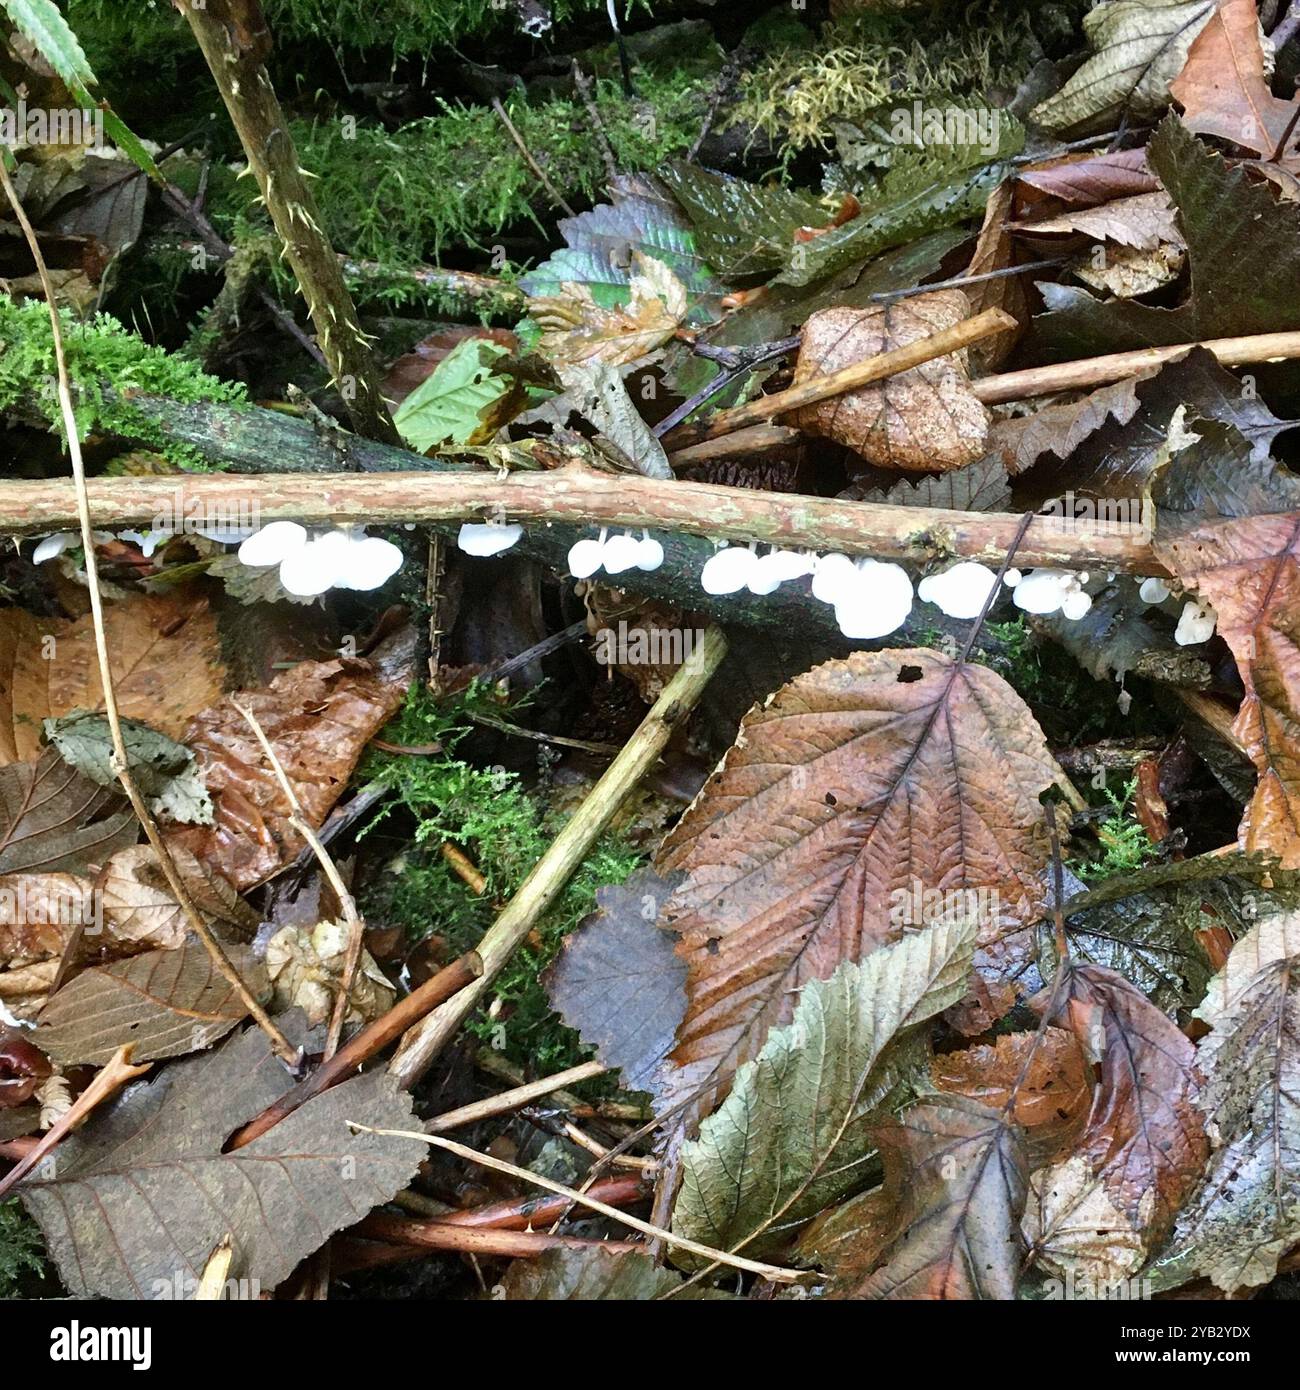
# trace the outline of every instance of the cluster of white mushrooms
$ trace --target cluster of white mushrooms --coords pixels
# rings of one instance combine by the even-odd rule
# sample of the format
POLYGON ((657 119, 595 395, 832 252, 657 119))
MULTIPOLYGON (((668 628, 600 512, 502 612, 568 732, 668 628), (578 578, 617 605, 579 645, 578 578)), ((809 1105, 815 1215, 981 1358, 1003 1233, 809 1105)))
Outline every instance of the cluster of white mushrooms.
POLYGON ((348 527, 312 532, 295 522, 273 521, 242 542, 237 555, 241 563, 252 568, 279 565, 278 581, 287 592, 298 597, 316 597, 331 589, 367 591, 379 588, 400 569, 403 559, 402 549, 383 538, 366 536, 363 530, 348 527))

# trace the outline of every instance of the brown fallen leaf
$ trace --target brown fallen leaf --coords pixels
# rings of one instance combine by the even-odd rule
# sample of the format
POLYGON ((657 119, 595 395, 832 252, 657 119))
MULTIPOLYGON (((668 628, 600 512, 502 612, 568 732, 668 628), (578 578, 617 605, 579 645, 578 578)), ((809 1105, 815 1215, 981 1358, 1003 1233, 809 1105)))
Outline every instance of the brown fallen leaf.
POLYGON ((1297 103, 1274 97, 1266 74, 1256 0, 1221 0, 1214 13, 1193 43, 1182 72, 1170 89, 1171 95, 1184 109, 1184 124, 1197 134, 1218 136, 1267 158, 1283 152, 1280 147, 1293 127, 1297 103))
MULTIPOLYGON (((1014 180, 1006 179, 994 190, 986 206, 983 224, 965 274, 975 276, 1011 268, 1017 264, 1017 246, 1011 232, 1015 190, 1014 180)), ((1024 276, 1010 275, 971 285, 966 291, 970 312, 974 315, 991 308, 1001 309, 1010 314, 1023 326, 1031 316, 1024 276)), ((980 373, 994 372, 1012 352, 1020 335, 1019 331, 1002 333, 971 346, 971 357, 980 373)))
POLYGON ((934 1057, 930 1075, 938 1089, 1001 1109, 1015 1091, 1012 1117, 1025 1133, 1028 1154, 1033 1167, 1063 1156, 1082 1128, 1091 1103, 1091 1081, 1079 1042, 1067 1029, 1048 1027, 1039 1043, 1036 1033, 1016 1033, 999 1038, 994 1045, 983 1044, 934 1057))
POLYGON ((1124 246, 1107 246, 1099 263, 1086 258, 1073 266, 1073 274, 1092 288, 1104 291, 1117 299, 1131 299, 1148 294, 1178 279, 1187 263, 1184 249, 1166 243, 1151 249, 1141 249, 1124 246))
MULTIPOLYGON (((223 675, 215 617, 204 600, 177 594, 165 596, 138 595, 106 607, 103 615, 119 713, 178 739, 191 715, 220 697, 223 675)), ((42 720, 78 709, 94 712, 103 706, 91 619, 41 619, 13 607, 0 612, 0 763, 33 758, 39 751, 42 720)))
POLYGON ((0 875, 0 1003, 15 1017, 26 1020, 34 1017, 44 1003, 66 949, 87 917, 93 918, 94 902, 93 883, 88 879, 74 874, 54 872, 0 875))
POLYGON ((305 662, 279 675, 265 690, 238 692, 194 716, 182 739, 195 751, 216 811, 212 827, 182 827, 171 837, 242 892, 266 880, 296 857, 305 842, 289 823, 291 811, 251 729, 233 702, 236 698, 250 709, 266 734, 294 789, 308 821, 318 827, 343 790, 367 742, 400 707, 409 678, 409 666, 344 657, 330 662, 305 662))
POLYGON ((1012 224, 1016 230, 1037 235, 1085 235, 1094 240, 1149 251, 1164 245, 1185 249, 1186 244, 1177 222, 1176 213, 1168 194, 1161 190, 1118 199, 1097 206, 1069 211, 1054 217, 1012 224))
POLYGON ((1102 153, 1078 153, 1038 166, 1031 166, 1020 171, 1017 181, 1018 191, 1028 200, 1036 194, 1077 206, 1090 206, 1158 189, 1159 181, 1148 167, 1145 148, 1102 153))
MULTIPOLYGON (((175 1057, 206 1048, 232 1030, 248 1013, 231 983, 217 971, 206 948, 194 939, 178 949, 152 951, 87 969, 59 989, 40 1012, 33 1037, 38 1046, 62 1065, 104 1065, 121 1046, 131 1045, 133 1058, 139 1061, 175 1057)), ((232 964, 252 991, 264 998, 268 992, 266 974, 247 947, 226 947, 232 964)))
POLYGON ((851 1299, 1014 1299, 1025 1244, 1019 1226, 1026 1195, 1026 1161, 1021 1133, 1001 1112, 960 1097, 921 1102, 876 1132, 886 1171, 885 1189, 893 1194, 897 1212, 894 1238, 881 1268, 840 1296, 851 1299))
POLYGON ((666 906, 665 920, 681 934, 678 952, 687 963, 687 1013, 678 1031, 666 1099, 679 1101, 702 1084, 722 1087, 738 1066, 757 1055, 770 1028, 789 1021, 800 987, 810 979, 828 979, 842 961, 859 959, 945 911, 972 911, 980 917, 976 971, 984 977, 982 1001, 999 1014, 1015 997, 997 997, 1032 954, 1027 926, 1040 910, 1048 848, 1039 795, 1057 775, 1041 732, 1017 694, 988 668, 958 665, 930 650, 861 652, 817 667, 787 684, 743 720, 737 742, 666 841, 656 866, 660 874, 680 870, 688 876, 666 906))
MULTIPOLYGON (((154 850, 149 845, 138 845, 114 853, 97 878, 106 925, 118 950, 175 949, 183 944, 189 931, 185 914, 168 885, 154 850)), ((243 902, 230 884, 179 842, 171 846, 172 860, 193 902, 210 925, 221 922, 250 939, 260 923, 260 914, 243 902)))
MULTIPOLYGON (((879 466, 904 470, 945 471, 972 463, 983 455, 989 424, 989 412, 970 390, 964 352, 934 360, 888 379, 788 413, 785 422, 810 434, 831 438, 879 466)), ((970 318, 970 304, 961 290, 942 290, 867 309, 832 308, 819 311, 807 320, 794 374, 795 385, 930 336, 970 318)))
POLYGON ((1135 1274, 1168 1232, 1177 1211, 1199 1179, 1209 1150, 1203 1116, 1196 1105, 1195 1048, 1175 1024, 1122 976, 1097 965, 1071 965, 1055 1018, 1075 1035, 1099 1075, 1085 1129, 1069 1158, 1034 1175, 1025 1227, 1034 1257, 1054 1273, 1103 1284, 1135 1274))
POLYGON ((1138 410, 1137 384, 1142 378, 1134 377, 1093 391, 1075 401, 1049 405, 1029 415, 997 419, 990 432, 989 445, 1002 459, 1008 473, 1014 476, 1032 467, 1042 455, 1050 453, 1062 460, 1068 460, 1078 447, 1113 417, 1119 426, 1126 424, 1138 410))

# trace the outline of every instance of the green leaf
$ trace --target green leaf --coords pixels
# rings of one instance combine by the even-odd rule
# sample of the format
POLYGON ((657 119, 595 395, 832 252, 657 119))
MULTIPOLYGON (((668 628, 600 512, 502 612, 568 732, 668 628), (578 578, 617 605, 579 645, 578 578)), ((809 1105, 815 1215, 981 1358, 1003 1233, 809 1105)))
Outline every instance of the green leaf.
POLYGON ((70 89, 94 86, 97 80, 77 38, 52 0, 2 0, 4 8, 15 25, 34 46, 70 89))
POLYGON ((1160 112, 1168 102, 1170 84, 1180 75, 1192 44, 1217 9, 1217 0, 1110 0, 1095 7, 1082 20, 1093 54, 1056 95, 1034 108, 1032 119, 1052 131, 1121 116, 1148 116, 1160 112))
MULTIPOLYGON (((213 807, 193 753, 170 737, 134 720, 122 719, 121 726, 130 768, 152 811, 173 821, 190 824, 212 825, 214 816, 213 807)), ((119 779, 112 765, 113 742, 106 718, 100 714, 75 711, 67 715, 43 720, 44 735, 68 764, 102 787, 116 787, 119 779)))
POLYGON ((1203 1184, 1179 1218, 1170 1246, 1150 1271, 1158 1288, 1168 1288, 1203 1273, 1225 1292, 1267 1284, 1276 1276, 1279 1257, 1300 1238, 1300 913, 1272 915, 1257 924, 1234 948, 1197 1014, 1213 1026, 1198 1052, 1198 1066, 1205 1080, 1198 1102, 1207 1116, 1215 1144, 1203 1184))
POLYGON ((811 981, 803 990, 791 1025, 771 1032, 758 1057, 738 1071, 733 1089, 721 1108, 702 1124, 699 1138, 683 1148, 683 1181, 672 1220, 675 1233, 722 1248, 759 1250, 866 1181, 865 1164, 876 1146, 867 1133, 868 1116, 898 1082, 910 1031, 964 996, 972 963, 976 930, 973 921, 940 922, 869 955, 859 963, 845 962, 828 981, 811 981))
POLYGON ((492 366, 509 353, 505 347, 484 338, 467 338, 457 345, 400 405, 393 419, 399 431, 413 449, 422 452, 447 444, 475 444, 484 442, 495 432, 498 409, 514 389, 511 379, 493 374, 492 366))

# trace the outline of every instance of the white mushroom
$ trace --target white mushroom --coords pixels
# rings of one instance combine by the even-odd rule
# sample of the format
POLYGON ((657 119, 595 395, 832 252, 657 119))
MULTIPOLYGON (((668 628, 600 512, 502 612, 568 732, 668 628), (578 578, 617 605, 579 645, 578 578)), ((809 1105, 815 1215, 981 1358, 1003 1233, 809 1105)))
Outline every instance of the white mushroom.
POLYGON ((640 542, 630 534, 622 533, 609 538, 605 544, 603 552, 603 564, 607 573, 614 575, 622 573, 637 566, 640 555, 640 542))
POLYGON ((150 559, 158 546, 165 543, 175 534, 170 528, 160 528, 142 532, 135 530, 125 530, 117 533, 118 539, 137 545, 145 559, 150 559))
POLYGON ((279 582, 288 593, 301 597, 312 597, 322 594, 334 585, 344 565, 344 555, 350 543, 349 535, 341 531, 333 531, 308 542, 288 555, 281 563, 279 571, 279 582))
POLYGON ((1171 592, 1166 582, 1158 577, 1150 577, 1143 580, 1139 588, 1139 596, 1144 603, 1150 605, 1159 605, 1169 598, 1171 592))
POLYGON ((865 560, 854 566, 856 577, 844 587, 835 605, 837 623, 843 635, 858 641, 886 636, 901 627, 910 613, 913 600, 912 584, 905 571, 896 564, 865 560))
POLYGON ((80 542, 80 534, 72 532, 59 532, 47 536, 38 543, 32 556, 33 563, 40 564, 56 557, 69 547, 80 542))
POLYGON ((1071 621, 1077 621, 1082 618, 1090 611, 1092 604, 1092 598, 1083 588, 1077 588, 1067 593, 1062 604, 1061 611, 1064 618, 1071 621))
POLYGON ((458 534, 458 547, 464 552, 473 556, 486 557, 498 554, 512 547, 523 535, 523 527, 518 524, 486 523, 463 523, 458 534))
POLYGON ((274 521, 257 531, 240 545, 237 556, 241 564, 252 567, 261 567, 279 563, 308 543, 308 532, 300 524, 290 521, 274 521))
POLYGON ((663 564, 665 556, 662 544, 643 531, 642 539, 638 543, 638 558, 635 565, 640 571, 649 572, 656 570, 663 564))
POLYGON ((856 583, 856 569, 853 562, 848 556, 836 552, 818 557, 814 565, 812 588, 812 596, 830 605, 837 603, 841 593, 856 583))
POLYGON ((382 587, 401 567, 404 557, 400 548, 391 542, 379 537, 349 537, 349 543, 341 554, 341 566, 334 587, 358 591, 369 591, 382 587))
POLYGON ((218 523, 208 526, 201 526, 193 528, 198 534, 210 540, 224 544, 237 544, 253 536, 258 528, 238 525, 233 523, 218 523))
POLYGON ((1078 578, 1070 572, 1053 569, 1036 569, 1022 579, 1013 592, 1015 605, 1026 612, 1037 615, 1048 615, 1060 610, 1068 594, 1080 590, 1078 578))
POLYGON ((1218 615, 1210 604, 1189 599, 1185 604, 1175 632, 1175 642, 1181 646, 1193 645, 1207 641, 1214 635, 1218 615))
POLYGON ((576 579, 586 579, 597 573, 602 567, 605 542, 603 530, 599 539, 587 538, 578 541, 569 549, 567 561, 570 572, 576 579))
POLYGON ((1022 582, 1023 576, 1021 571, 1018 568, 1012 567, 1007 569, 1003 577, 1003 583, 1008 587, 1014 589, 1022 582))
POLYGON ((979 615, 998 580, 995 572, 976 562, 961 562, 943 573, 926 577, 919 583, 918 594, 922 600, 936 605, 947 616, 957 619, 972 619, 979 615))
POLYGON ((756 554, 747 547, 729 546, 718 551, 706 561, 700 576, 701 585, 705 592, 712 595, 723 595, 735 593, 745 588, 758 560, 756 554))

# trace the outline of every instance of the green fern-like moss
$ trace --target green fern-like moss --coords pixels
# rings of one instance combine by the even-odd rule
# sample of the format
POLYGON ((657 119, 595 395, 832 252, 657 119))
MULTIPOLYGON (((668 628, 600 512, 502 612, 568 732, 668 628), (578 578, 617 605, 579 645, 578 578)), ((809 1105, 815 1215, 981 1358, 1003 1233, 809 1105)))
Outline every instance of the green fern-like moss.
POLYGON ((44 1244, 38 1227, 26 1214, 16 1198, 0 1202, 0 1300, 22 1296, 24 1282, 31 1277, 40 1278, 44 1272, 44 1244))

